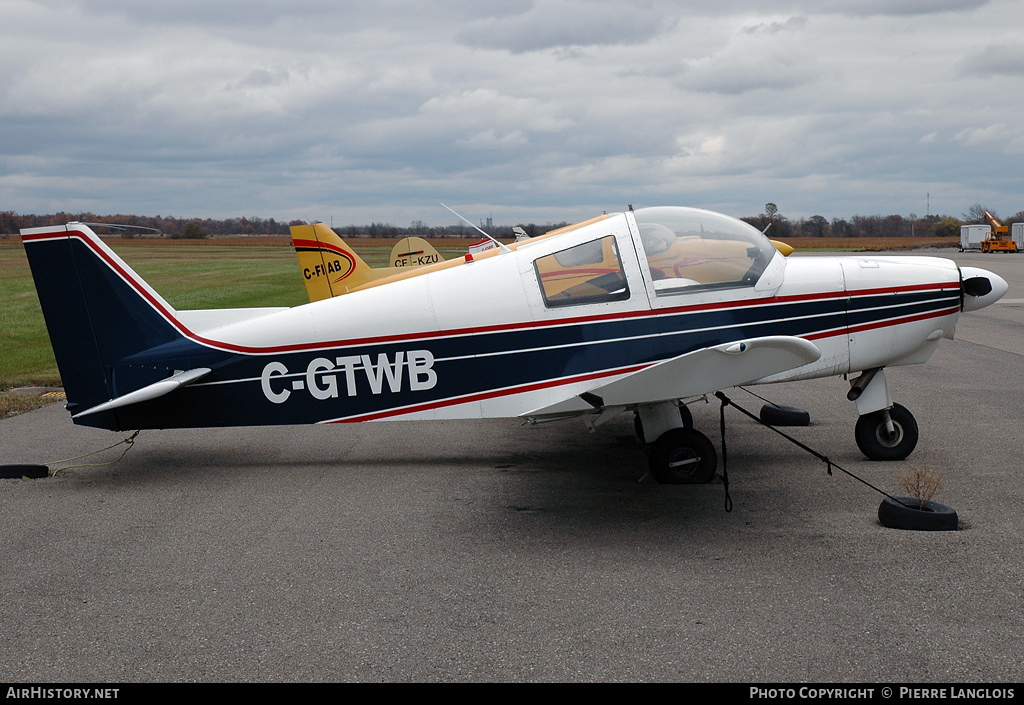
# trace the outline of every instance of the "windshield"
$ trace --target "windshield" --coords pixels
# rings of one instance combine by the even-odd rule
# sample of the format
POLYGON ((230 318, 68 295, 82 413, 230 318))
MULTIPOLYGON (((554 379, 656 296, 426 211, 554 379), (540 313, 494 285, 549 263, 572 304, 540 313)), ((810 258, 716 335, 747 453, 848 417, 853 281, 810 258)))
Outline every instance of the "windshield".
POLYGON ((693 288, 753 286, 769 263, 776 251, 768 239, 755 228, 739 220, 720 214, 698 209, 678 207, 654 207, 635 210, 634 214, 656 291, 659 295, 693 288))

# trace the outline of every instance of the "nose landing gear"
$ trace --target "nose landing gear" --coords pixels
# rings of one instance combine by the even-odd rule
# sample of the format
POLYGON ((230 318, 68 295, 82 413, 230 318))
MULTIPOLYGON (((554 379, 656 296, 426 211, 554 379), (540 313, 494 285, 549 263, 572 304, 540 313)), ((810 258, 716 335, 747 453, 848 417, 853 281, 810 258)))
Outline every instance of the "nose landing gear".
POLYGON ((865 456, 872 460, 902 460, 909 456, 916 446, 919 435, 917 423, 912 413, 903 406, 892 402, 887 387, 884 369, 877 368, 865 371, 853 384, 847 398, 856 401, 860 415, 855 428, 855 438, 858 447, 865 456))
POLYGON ((890 409, 877 411, 860 416, 855 427, 855 435, 857 446, 865 456, 872 460, 902 460, 909 456, 916 446, 919 435, 917 423, 912 413, 900 404, 894 404, 890 409))

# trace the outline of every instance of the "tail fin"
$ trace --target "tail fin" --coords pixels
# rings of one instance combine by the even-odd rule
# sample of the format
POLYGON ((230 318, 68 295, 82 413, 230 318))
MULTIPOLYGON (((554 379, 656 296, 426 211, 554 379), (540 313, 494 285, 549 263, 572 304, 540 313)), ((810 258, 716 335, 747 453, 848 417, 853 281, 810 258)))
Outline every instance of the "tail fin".
POLYGON ((444 261, 439 253, 424 239, 417 237, 404 238, 393 247, 388 267, 373 269, 329 227, 322 223, 311 225, 291 226, 291 234, 309 297, 311 302, 345 294, 375 280, 381 279, 415 268, 444 261))
MULTIPOLYGON (((173 308, 146 283, 85 225, 72 223, 65 225, 21 230, 23 241, 68 402, 69 411, 89 409, 114 397, 116 392, 112 369, 117 362, 128 355, 180 338, 183 334, 173 308)), ((91 425, 110 427, 110 422, 98 414, 89 419, 91 425)))
POLYGON ((331 229, 322 222, 311 225, 292 226, 290 230, 310 301, 316 301, 344 294, 349 290, 371 281, 373 277, 371 268, 331 229))
POLYGON ((414 268, 443 261, 443 259, 433 246, 420 237, 407 237, 398 242, 392 250, 389 264, 390 268, 414 268))

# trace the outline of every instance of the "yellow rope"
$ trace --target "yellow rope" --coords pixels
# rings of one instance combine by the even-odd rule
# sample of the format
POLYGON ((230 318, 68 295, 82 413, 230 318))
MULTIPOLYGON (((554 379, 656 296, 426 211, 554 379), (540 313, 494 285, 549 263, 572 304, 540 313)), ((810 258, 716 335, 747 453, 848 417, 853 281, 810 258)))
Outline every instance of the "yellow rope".
POLYGON ((46 464, 49 465, 58 464, 78 460, 114 448, 119 445, 125 444, 126 448, 118 458, 112 461, 100 463, 69 465, 53 471, 50 475, 55 477, 57 473, 71 468, 92 467, 100 467, 113 464, 119 462, 133 445, 136 437, 139 435, 140 431, 135 431, 131 436, 107 447, 75 457, 46 464))

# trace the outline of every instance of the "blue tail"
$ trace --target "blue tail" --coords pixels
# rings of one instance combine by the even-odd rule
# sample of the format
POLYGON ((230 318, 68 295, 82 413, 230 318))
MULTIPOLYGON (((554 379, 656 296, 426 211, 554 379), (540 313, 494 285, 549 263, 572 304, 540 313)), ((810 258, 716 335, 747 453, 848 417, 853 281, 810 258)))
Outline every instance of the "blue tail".
MULTIPOLYGON (((115 364, 126 356, 181 338, 182 333, 173 308, 144 282, 85 225, 72 223, 67 225, 22 230, 22 237, 68 402, 67 408, 73 414, 109 400, 127 388, 136 388, 167 375, 166 369, 143 372, 131 380, 115 379, 115 364)), ((79 423, 122 431, 113 410, 83 417, 79 423)))

